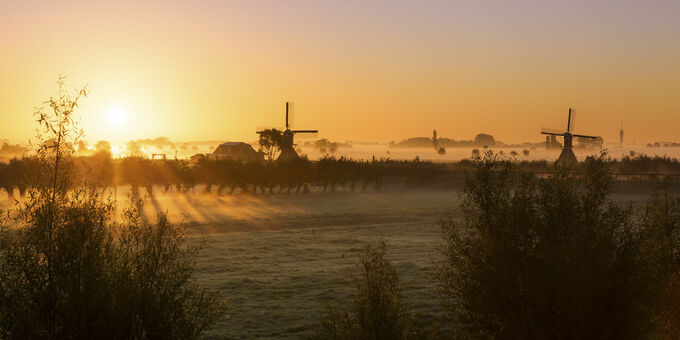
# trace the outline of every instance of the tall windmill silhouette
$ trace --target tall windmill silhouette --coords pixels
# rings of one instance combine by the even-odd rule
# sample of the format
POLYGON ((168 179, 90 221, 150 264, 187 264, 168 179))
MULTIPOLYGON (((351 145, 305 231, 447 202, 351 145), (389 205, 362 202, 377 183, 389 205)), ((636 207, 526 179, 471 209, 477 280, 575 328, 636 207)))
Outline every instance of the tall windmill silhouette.
POLYGON ((563 137, 563 144, 562 151, 557 161, 564 164, 575 164, 577 161, 573 151, 573 137, 587 138, 592 139, 597 139, 597 136, 592 136, 576 134, 573 133, 574 128, 575 116, 575 111, 569 108, 567 127, 566 131, 559 130, 555 129, 542 129, 541 134, 563 137))
MULTIPOLYGON (((292 130, 290 120, 289 122, 290 111, 292 111, 292 104, 287 101, 286 103, 285 120, 285 128, 282 133, 281 136, 280 146, 281 152, 277 159, 282 161, 295 159, 299 157, 295 149, 294 138, 295 134, 302 133, 318 133, 318 130, 292 130)), ((261 130, 256 132, 259 134, 261 134, 265 131, 261 130)))

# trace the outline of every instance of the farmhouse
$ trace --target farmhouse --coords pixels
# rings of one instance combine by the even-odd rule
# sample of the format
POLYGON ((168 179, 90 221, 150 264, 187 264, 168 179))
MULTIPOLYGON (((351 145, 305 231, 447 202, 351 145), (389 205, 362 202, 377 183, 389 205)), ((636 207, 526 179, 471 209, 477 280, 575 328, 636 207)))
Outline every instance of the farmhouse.
POLYGON ((255 162, 264 160, 264 153, 256 151, 251 145, 243 142, 225 142, 217 147, 217 148, 210 157, 218 160, 225 159, 231 159, 246 162, 255 162))

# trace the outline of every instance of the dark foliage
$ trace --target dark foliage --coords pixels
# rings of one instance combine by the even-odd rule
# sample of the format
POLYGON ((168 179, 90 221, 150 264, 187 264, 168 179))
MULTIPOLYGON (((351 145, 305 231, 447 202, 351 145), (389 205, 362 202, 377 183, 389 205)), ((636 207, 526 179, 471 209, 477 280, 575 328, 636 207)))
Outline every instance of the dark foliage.
POLYGON ((652 198, 645 205, 640 218, 642 235, 644 240, 643 253, 646 258, 647 265, 641 268, 648 279, 654 283, 654 290, 658 294, 650 298, 654 303, 656 315, 654 319, 655 327, 655 334, 658 338, 671 339, 676 339, 680 337, 680 196, 675 188, 666 184, 661 186, 652 198))
MULTIPOLYGON (((188 244, 183 227, 170 224, 162 213, 154 225, 142 220, 142 202, 134 197, 120 224, 112 219, 114 206, 94 184, 82 183, 75 191, 71 180, 75 177, 70 145, 76 144, 81 133, 74 122, 73 113, 86 91, 81 89, 73 98, 63 88, 63 78, 59 78, 59 96, 48 101, 52 112, 36 114, 44 135, 39 136, 35 157, 22 161, 34 171, 24 172, 30 185, 22 203, 17 202, 15 211, 5 213, 0 221, 0 338, 35 339, 85 339, 108 338, 119 339, 197 338, 206 327, 226 315, 226 304, 215 294, 198 287, 192 277, 199 245, 188 244)), ((103 183, 110 183, 110 177, 101 173, 103 183)))
POLYGON ((647 335, 651 326, 650 298, 655 283, 639 269, 647 263, 642 255, 642 237, 633 222, 631 209, 617 206, 607 199, 613 187, 609 165, 604 156, 589 158, 577 168, 554 167, 548 179, 540 180, 517 171, 516 164, 501 160, 489 150, 475 162, 476 170, 466 182, 463 205, 464 217, 460 222, 448 218, 442 222, 445 261, 438 270, 448 314, 462 338, 540 339, 638 339, 647 335))

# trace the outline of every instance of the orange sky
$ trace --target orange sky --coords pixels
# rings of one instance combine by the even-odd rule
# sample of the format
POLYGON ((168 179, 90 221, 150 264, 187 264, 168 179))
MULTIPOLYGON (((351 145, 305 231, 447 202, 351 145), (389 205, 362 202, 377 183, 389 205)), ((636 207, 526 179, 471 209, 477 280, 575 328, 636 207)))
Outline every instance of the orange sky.
POLYGON ((295 100, 296 128, 317 128, 323 137, 341 141, 350 140, 391 141, 413 136, 429 136, 435 127, 444 138, 471 139, 478 132, 488 132, 505 142, 538 141, 540 127, 563 128, 570 105, 578 111, 577 131, 601 135, 608 141, 618 140, 619 120, 623 120, 627 141, 641 143, 656 140, 680 141, 680 2, 676 1, 457 1, 157 1, 73 1, 55 2, 0 0, 0 137, 23 143, 33 135, 32 109, 53 94, 57 74, 65 74, 72 88, 88 83, 91 93, 81 111, 88 141, 104 139, 115 141, 162 136, 181 141, 200 140, 254 140, 256 126, 282 125, 285 99, 295 100), (106 111, 118 106, 128 113, 127 121, 117 128, 107 122, 106 111))

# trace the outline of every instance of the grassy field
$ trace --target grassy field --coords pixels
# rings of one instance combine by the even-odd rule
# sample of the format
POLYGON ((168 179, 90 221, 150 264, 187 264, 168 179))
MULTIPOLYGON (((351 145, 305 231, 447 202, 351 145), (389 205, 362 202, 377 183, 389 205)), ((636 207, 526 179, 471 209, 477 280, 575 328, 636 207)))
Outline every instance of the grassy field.
MULTIPOLYGON (((437 281, 434 276, 435 264, 440 258, 441 239, 438 219, 448 214, 460 216, 460 188, 429 186, 430 189, 410 190, 394 187, 382 192, 353 193, 349 192, 298 194, 253 195, 249 194, 230 195, 200 194, 201 190, 183 195, 173 194, 156 194, 146 205, 146 216, 151 219, 159 211, 167 211, 172 222, 185 222, 193 240, 206 240, 206 246, 200 256, 196 277, 203 286, 221 291, 230 304, 230 318, 207 331, 208 338, 249 339, 296 339, 307 333, 328 304, 344 301, 352 288, 347 269, 354 264, 366 243, 384 239, 388 244, 388 256, 396 267, 403 284, 405 296, 423 324, 430 325, 440 317, 441 307, 436 293, 437 281)), ((645 201, 652 189, 650 183, 619 184, 614 199, 621 203, 645 201)), ((123 203, 128 189, 121 187, 117 191, 119 203, 123 203)), ((1 205, 10 206, 11 202, 2 199, 1 205)), ((443 323, 443 330, 447 332, 447 324, 443 323)))
MULTIPOLYGON (((224 221, 216 221, 217 216, 211 215, 208 223, 192 223, 190 229, 196 238, 207 238, 207 245, 201 256, 197 279, 208 287, 220 290, 230 303, 230 319, 207 332, 210 338, 251 339, 296 339, 307 332, 328 304, 344 301, 351 289, 348 272, 366 243, 385 239, 388 243, 388 255, 395 265, 401 278, 406 296, 423 324, 431 324, 440 317, 441 306, 436 293, 437 281, 434 275, 435 263, 441 256, 439 250, 441 242, 438 219, 446 214, 459 215, 460 196, 457 190, 405 190, 389 192, 360 194, 347 193, 298 195, 248 196, 225 205, 219 215, 224 221), (230 209, 249 211, 248 217, 240 216, 230 209)), ((647 198, 651 188, 647 186, 620 186, 614 198, 618 203, 641 202, 647 198)), ((197 211, 208 211, 209 197, 203 197, 197 211)), ((447 323, 442 323, 443 330, 447 331, 447 323)))
MULTIPOLYGON (((221 291, 230 304, 230 319, 207 332, 210 338, 251 339, 297 339, 309 330, 327 304, 343 301, 351 290, 348 268, 354 264, 365 244, 383 239, 387 240, 389 256, 400 274, 407 299, 425 324, 429 324, 440 315, 440 306, 435 292, 434 263, 439 257, 440 237, 438 219, 458 206, 458 193, 451 191, 405 191, 385 193, 357 194, 344 193, 328 194, 262 196, 250 202, 251 196, 224 206, 219 214, 224 221, 216 221, 217 216, 211 215, 207 224, 191 223, 190 228, 194 238, 207 238, 207 245, 201 255, 197 278, 204 285, 221 291), (250 211, 248 219, 231 209, 250 211)), ((196 210, 205 211, 207 207, 201 204, 196 210)), ((201 201, 207 205, 210 198, 204 197, 201 201)))

